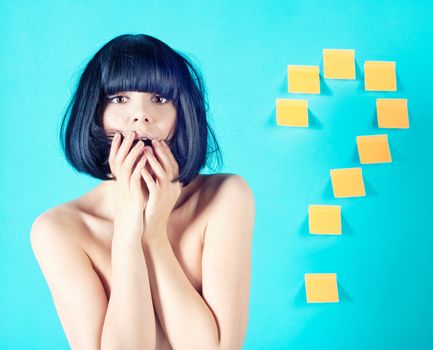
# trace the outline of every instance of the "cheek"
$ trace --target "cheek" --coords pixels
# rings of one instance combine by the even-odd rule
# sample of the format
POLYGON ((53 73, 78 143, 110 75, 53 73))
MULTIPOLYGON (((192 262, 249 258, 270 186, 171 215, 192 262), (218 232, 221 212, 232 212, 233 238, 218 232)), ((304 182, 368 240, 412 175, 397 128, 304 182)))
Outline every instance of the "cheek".
POLYGON ((174 134, 177 127, 177 115, 176 111, 173 106, 173 108, 168 111, 164 114, 164 121, 162 125, 162 126, 165 131, 165 137, 163 138, 171 138, 174 134))
POLYGON ((115 111, 111 108, 107 107, 101 118, 102 119, 102 123, 106 129, 116 129, 121 130, 124 128, 125 124, 127 121, 127 115, 123 112, 119 110, 115 111))

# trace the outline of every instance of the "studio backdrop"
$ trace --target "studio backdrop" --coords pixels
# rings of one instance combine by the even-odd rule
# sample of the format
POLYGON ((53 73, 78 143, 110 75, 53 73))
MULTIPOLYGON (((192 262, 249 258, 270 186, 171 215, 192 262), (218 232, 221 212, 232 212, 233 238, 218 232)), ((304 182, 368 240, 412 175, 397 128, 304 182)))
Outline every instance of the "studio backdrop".
POLYGON ((253 240, 251 296, 245 349, 433 349, 433 292, 433 164, 432 64, 433 60, 433 2, 420 0, 284 1, 27 1, 3 2, 0 25, 1 136, 0 141, 1 176, 0 239, 0 349, 69 349, 47 285, 32 252, 29 235, 32 223, 42 212, 81 195, 100 182, 74 171, 64 159, 59 140, 60 120, 85 64, 101 45, 117 35, 143 33, 157 37, 191 58, 202 72, 208 90, 209 118, 221 147, 224 163, 219 172, 240 174, 254 190, 256 213, 253 240))

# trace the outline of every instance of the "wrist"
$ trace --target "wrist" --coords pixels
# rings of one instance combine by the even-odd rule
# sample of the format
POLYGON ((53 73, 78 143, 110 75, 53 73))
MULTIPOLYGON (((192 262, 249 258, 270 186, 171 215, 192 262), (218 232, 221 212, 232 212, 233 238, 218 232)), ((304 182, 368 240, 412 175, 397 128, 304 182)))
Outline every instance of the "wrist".
POLYGON ((112 243, 114 244, 129 245, 135 245, 140 244, 141 236, 136 234, 130 234, 127 232, 121 231, 123 232, 121 232, 114 230, 112 243))
POLYGON ((150 245, 153 244, 158 244, 165 241, 168 241, 168 237, 166 231, 159 231, 161 232, 144 233, 141 239, 143 243, 150 245))

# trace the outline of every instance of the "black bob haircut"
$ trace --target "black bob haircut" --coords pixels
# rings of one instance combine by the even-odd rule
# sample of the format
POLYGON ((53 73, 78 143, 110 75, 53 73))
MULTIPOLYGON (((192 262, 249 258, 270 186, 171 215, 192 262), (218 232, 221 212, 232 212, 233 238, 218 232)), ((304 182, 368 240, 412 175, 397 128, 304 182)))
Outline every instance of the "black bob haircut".
POLYGON ((208 155, 216 153, 219 166, 222 160, 220 148, 213 132, 207 121, 208 104, 203 80, 199 72, 184 54, 179 53, 157 38, 143 34, 125 34, 114 38, 103 46, 89 61, 81 75, 74 94, 68 104, 61 123, 60 142, 68 163, 79 172, 103 180, 111 180, 115 177, 111 173, 108 161, 111 142, 102 125, 102 116, 107 96, 122 91, 136 91, 157 93, 172 101, 175 107, 177 116, 176 128, 172 138, 167 142, 179 166, 179 176, 172 181, 178 180, 185 186, 191 182, 208 162, 208 155), (214 146, 211 150, 210 144, 214 146))

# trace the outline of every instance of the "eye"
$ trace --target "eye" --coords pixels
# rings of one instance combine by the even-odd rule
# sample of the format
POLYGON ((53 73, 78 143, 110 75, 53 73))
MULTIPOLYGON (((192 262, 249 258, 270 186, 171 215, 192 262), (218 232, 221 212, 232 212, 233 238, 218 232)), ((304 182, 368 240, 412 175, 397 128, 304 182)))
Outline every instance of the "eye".
POLYGON ((151 98, 158 104, 163 104, 167 102, 168 100, 162 96, 157 94, 156 94, 151 98))
POLYGON ((124 103, 118 100, 121 99, 125 99, 125 103, 126 101, 126 97, 121 95, 115 95, 117 96, 109 97, 108 98, 111 102, 118 101, 114 103, 118 104, 120 104, 124 103))

